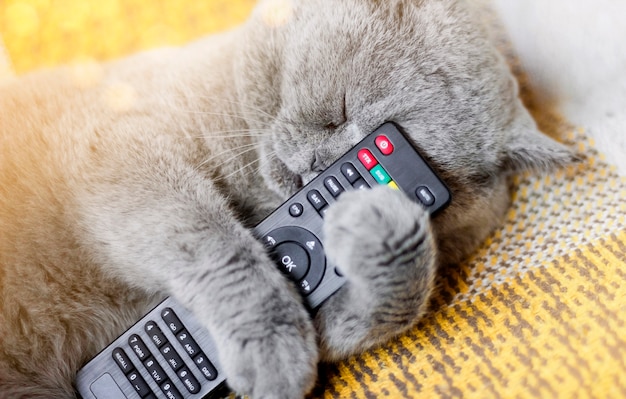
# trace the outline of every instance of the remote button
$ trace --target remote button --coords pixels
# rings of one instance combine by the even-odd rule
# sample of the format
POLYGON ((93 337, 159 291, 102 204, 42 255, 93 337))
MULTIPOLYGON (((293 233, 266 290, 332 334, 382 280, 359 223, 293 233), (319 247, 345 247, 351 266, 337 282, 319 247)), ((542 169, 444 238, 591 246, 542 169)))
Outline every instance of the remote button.
POLYGON ((325 273, 326 267, 326 259, 321 242, 314 234, 304 228, 293 226, 284 226, 273 230, 264 236, 262 240, 271 251, 278 245, 287 242, 297 242, 302 248, 306 250, 310 260, 310 264, 309 271, 299 285, 301 293, 305 296, 313 292, 320 283, 325 273))
POLYGON ((416 189, 416 194, 418 198, 425 206, 429 206, 434 204, 435 200, 435 198, 431 191, 426 187, 425 186, 421 186, 416 189))
POLYGON ((164 371, 156 361, 153 356, 151 357, 145 361, 144 360, 144 365, 154 380, 158 385, 166 381, 167 376, 164 371))
POLYGON ((160 350, 162 354, 172 369, 176 371, 181 368, 184 364, 182 360, 176 351, 170 343, 165 344, 160 350))
POLYGON ((134 370, 126 376, 135 390, 142 398, 152 393, 152 392, 149 386, 146 382, 141 376, 138 371, 134 370))
POLYGON ((394 190, 399 190, 399 188, 396 182, 392 180, 393 181, 390 181, 387 185, 391 188, 396 189, 394 190))
POLYGON ((187 331, 181 331, 177 336, 178 340, 190 357, 194 357, 202 351, 195 341, 187 331))
POLYGON ((262 241, 266 246, 266 247, 270 248, 274 247, 277 243, 277 240, 271 233, 263 237, 262 241))
POLYGON ((347 179, 350 184, 354 184, 361 176, 356 169, 350 162, 347 162, 341 165, 341 171, 345 178, 347 179))
POLYGON ((368 171, 378 164, 378 162, 376 159, 369 150, 364 148, 364 149, 359 150, 358 154, 357 155, 358 158, 368 171))
POLYGON ((394 147, 393 145, 388 138, 384 135, 380 135, 375 138, 375 143, 377 147, 383 155, 389 155, 394 152, 394 147))
POLYGON ((369 189, 370 187, 366 181, 362 178, 359 178, 354 184, 353 182, 353 187, 360 190, 369 189))
POLYGON ((305 249, 304 249, 298 244, 294 242, 285 242, 278 245, 274 250, 272 254, 275 260, 280 266, 281 270, 293 280, 298 281, 304 277, 308 271, 310 264, 310 259, 305 249))
POLYGON ((119 367, 125 374, 127 374, 131 371, 135 369, 130 359, 127 355, 122 348, 115 348, 112 353, 113 358, 116 363, 119 367))
POLYGON ((187 389, 190 393, 194 394, 200 392, 200 385, 197 379, 193 375, 187 367, 185 366, 178 371, 177 374, 183 384, 187 389))
POLYGON ((328 205, 326 201, 322 196, 318 190, 312 190, 307 193, 307 197, 309 201, 317 211, 321 210, 323 208, 328 205))
POLYGON ((303 279, 300 283, 300 290, 306 295, 312 292, 312 287, 308 280, 307 279, 303 279))
POLYGON ((138 335, 134 334, 129 337, 128 342, 131 347, 141 362, 151 356, 149 351, 142 339, 138 335))
POLYGON ((211 362, 209 361, 204 353, 200 353, 199 355, 194 358, 194 361, 200 371, 204 376, 207 380, 211 381, 217 378, 217 371, 211 362))
POLYGON ((339 182, 335 177, 332 176, 328 177, 324 180, 324 185, 331 194, 335 198, 339 196, 344 190, 340 183, 339 182))
POLYGON ((184 399, 183 397, 177 389, 170 381, 167 381, 161 385, 161 389, 165 395, 168 399, 184 399))
POLYGON ((184 326, 178 317, 171 308, 166 308, 162 310, 161 315, 163 319, 166 323, 171 331, 175 334, 184 329, 184 326))
POLYGON ((391 181, 391 178, 383 168, 381 165, 376 166, 370 170, 370 174, 374 177, 379 184, 381 184, 385 185, 391 181))
POLYGON ((148 321, 145 326, 144 329, 149 336, 153 343, 159 348, 165 344, 167 340, 162 331, 154 321, 148 321))
POLYGON ((292 217, 298 217, 302 215, 304 210, 304 208, 302 204, 296 202, 289 206, 289 212, 292 217))

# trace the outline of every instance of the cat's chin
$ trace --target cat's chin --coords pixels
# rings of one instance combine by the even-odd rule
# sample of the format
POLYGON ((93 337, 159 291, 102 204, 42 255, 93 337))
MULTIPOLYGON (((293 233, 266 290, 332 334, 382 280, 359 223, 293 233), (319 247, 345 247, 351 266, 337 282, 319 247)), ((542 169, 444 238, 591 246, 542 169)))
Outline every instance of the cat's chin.
POLYGON ((319 173, 317 172, 309 172, 301 175, 301 180, 302 186, 306 185, 307 184, 315 178, 319 173))
POLYGON ((267 185, 275 192, 285 199, 291 196, 303 187, 305 183, 305 177, 290 170, 283 163, 278 161, 271 164, 267 163, 265 170, 270 173, 263 173, 263 175, 267 185))
POLYGON ((299 190, 306 184, 304 179, 301 175, 295 174, 293 176, 293 181, 291 185, 291 191, 289 195, 292 195, 299 190))

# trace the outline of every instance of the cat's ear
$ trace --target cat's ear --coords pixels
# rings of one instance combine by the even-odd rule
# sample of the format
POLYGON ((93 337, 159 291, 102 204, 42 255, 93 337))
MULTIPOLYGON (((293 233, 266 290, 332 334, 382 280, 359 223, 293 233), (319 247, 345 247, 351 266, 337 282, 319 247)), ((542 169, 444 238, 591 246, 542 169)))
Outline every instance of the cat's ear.
POLYGON ((529 170, 538 171, 550 171, 563 166, 581 161, 585 158, 571 149, 540 132, 533 121, 526 120, 521 123, 516 123, 514 128, 509 133, 501 162, 504 169, 515 173, 529 170))

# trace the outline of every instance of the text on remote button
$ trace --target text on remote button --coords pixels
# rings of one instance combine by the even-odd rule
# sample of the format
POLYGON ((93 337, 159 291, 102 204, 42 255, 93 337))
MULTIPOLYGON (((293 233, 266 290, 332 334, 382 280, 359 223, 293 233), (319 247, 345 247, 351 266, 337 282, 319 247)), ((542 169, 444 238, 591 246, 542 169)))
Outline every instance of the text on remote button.
POLYGON ((342 164, 341 168, 340 168, 342 173, 347 180, 348 180, 351 185, 361 177, 357 170, 355 169, 354 165, 349 162, 345 162, 347 163, 342 164))
POLYGON ((388 138, 384 135, 380 135, 375 139, 375 143, 377 147, 381 152, 384 155, 389 155, 394 152, 394 147, 393 145, 388 138))
POLYGON ((334 197, 338 197, 344 190, 340 183, 339 182, 335 177, 331 176, 324 180, 324 184, 327 189, 332 195, 334 197))
POLYGON ((378 164, 378 162, 376 159, 369 150, 364 148, 359 151, 357 155, 358 159, 360 160, 363 165, 368 171, 378 164))
POLYGON ((387 173, 382 167, 381 165, 376 166, 370 170, 370 174, 374 177, 379 184, 388 184, 391 180, 391 178, 387 173))
POLYGON ((307 197, 309 201, 314 208, 319 211, 327 205, 326 201, 318 190, 312 190, 307 193, 307 197))
POLYGON ((416 189, 416 194, 419 199, 425 206, 429 206, 434 204, 435 200, 435 198, 431 191, 426 187, 425 186, 421 186, 416 189))

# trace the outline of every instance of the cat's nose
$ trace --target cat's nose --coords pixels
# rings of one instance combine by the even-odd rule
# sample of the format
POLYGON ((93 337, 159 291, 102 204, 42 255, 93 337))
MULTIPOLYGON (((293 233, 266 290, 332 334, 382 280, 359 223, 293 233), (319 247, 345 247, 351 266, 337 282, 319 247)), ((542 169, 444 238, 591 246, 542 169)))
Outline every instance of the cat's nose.
POLYGON ((323 162, 322 158, 318 152, 318 150, 314 150, 314 158, 311 165, 311 171, 316 172, 322 172, 326 167, 325 163, 323 162))

